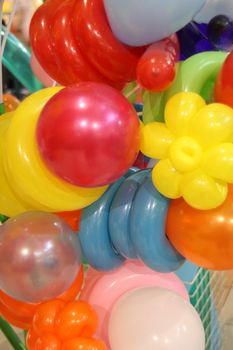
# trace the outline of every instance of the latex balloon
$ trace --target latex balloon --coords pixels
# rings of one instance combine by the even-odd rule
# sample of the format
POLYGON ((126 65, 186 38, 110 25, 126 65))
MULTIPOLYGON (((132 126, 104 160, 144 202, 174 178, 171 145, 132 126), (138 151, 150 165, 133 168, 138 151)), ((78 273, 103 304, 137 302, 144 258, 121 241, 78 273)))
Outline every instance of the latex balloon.
POLYGON ((32 70, 34 74, 41 83, 46 87, 52 86, 54 82, 55 81, 51 78, 49 76, 44 70, 41 66, 34 54, 32 51, 30 62, 32 70))
POLYGON ((206 0, 197 0, 191 3, 184 0, 170 0, 163 3, 159 0, 147 0, 142 3, 140 0, 137 1, 133 0, 104 0, 106 12, 113 32, 118 39, 124 43, 133 46, 139 46, 146 45, 165 38, 188 24, 201 8, 205 4, 206 0))
POLYGON ((176 63, 179 59, 179 43, 176 35, 171 35, 171 36, 152 45, 146 50, 139 61, 137 68, 137 79, 141 86, 146 89, 154 92, 163 91, 167 89, 172 83, 176 76, 176 63))
POLYGON ((233 182, 233 147, 232 143, 233 137, 233 109, 221 104, 210 104, 206 106, 204 101, 198 94, 185 92, 174 95, 168 102, 165 109, 165 124, 156 122, 148 124, 142 129, 141 150, 145 155, 161 160, 155 165, 152 175, 153 183, 160 193, 169 198, 174 199, 183 197, 188 204, 195 208, 205 210, 215 208, 222 204, 226 198, 228 189, 227 184, 233 182))
POLYGON ((228 56, 223 64, 220 72, 217 79, 215 87, 215 92, 214 97, 216 102, 224 103, 224 104, 228 105, 233 108, 233 85, 231 77, 233 73, 233 52, 231 52, 228 56))
POLYGON ((198 314, 191 304, 175 293, 158 288, 142 288, 128 293, 119 300, 114 306, 109 323, 109 332, 110 346, 112 350, 151 350, 155 349, 162 350, 168 349, 175 350, 205 350, 205 339, 204 328, 198 314))
POLYGON ((140 126, 136 112, 127 100, 116 90, 105 85, 87 82, 71 87, 67 87, 57 94, 47 103, 40 116, 37 127, 37 139, 41 155, 49 168, 56 174, 63 179, 75 185, 86 187, 97 187, 112 183, 122 176, 133 165, 139 151, 140 126), (53 131, 51 138, 51 130, 53 131))
POLYGON ((151 178, 151 174, 149 170, 145 170, 132 174, 134 175, 127 174, 117 182, 113 184, 103 196, 91 206, 83 210, 81 219, 79 236, 83 254, 88 263, 96 269, 102 271, 110 271, 122 265, 125 258, 134 259, 140 258, 145 264, 156 271, 163 272, 171 272, 177 270, 184 262, 184 258, 178 253, 166 238, 165 229, 165 222, 169 201, 158 193, 154 187, 151 178))
POLYGON ((97 335, 104 340, 107 345, 109 345, 108 332, 108 323, 114 304, 126 293, 132 290, 145 287, 158 287, 171 290, 180 295, 188 301, 189 297, 186 288, 176 275, 171 273, 169 274, 161 274, 153 271, 140 262, 127 261, 119 269, 107 274, 103 274, 90 269, 88 270, 86 282, 81 294, 81 300, 86 300, 93 306, 97 313, 99 322, 97 330, 97 335))
POLYGON ((218 15, 226 15, 232 18, 233 18, 233 12, 232 1, 230 0, 207 0, 205 5, 197 15, 196 14, 195 20, 200 23, 209 23, 209 21, 213 18, 218 15))
POLYGON ((225 270, 233 268, 233 264, 232 251, 233 247, 232 228, 233 220, 232 216, 233 196, 233 188, 230 184, 227 198, 223 205, 216 209, 203 212, 198 210, 193 209, 186 204, 182 199, 172 201, 171 205, 168 212, 167 223, 167 234, 171 242, 187 259, 204 268, 214 270, 225 270))
POLYGON ((38 212, 29 212, 8 220, 0 228, 0 260, 1 288, 4 292, 17 299, 28 302, 39 302, 53 298, 58 296, 64 292, 72 285, 79 271, 81 264, 81 255, 78 238, 73 233, 67 224, 55 215, 38 212))
POLYGON ((3 102, 5 107, 5 111, 8 112, 14 111, 18 106, 20 103, 20 102, 17 98, 12 95, 8 94, 4 94, 3 97, 3 102))
POLYGON ((145 48, 138 50, 133 50, 122 44, 115 38, 111 31, 106 17, 102 0, 82 0, 77 2, 76 0, 51 0, 45 2, 36 12, 32 19, 30 30, 31 43, 35 54, 41 65, 45 70, 54 80, 63 85, 66 85, 83 81, 88 81, 103 82, 107 84, 122 89, 125 83, 136 79, 136 68, 138 60, 145 48), (63 35, 59 35, 62 31, 63 35))
POLYGON ((79 226, 81 217, 81 211, 79 210, 75 211, 67 212, 63 212, 55 213, 60 217, 68 224, 69 224, 73 231, 77 232, 79 230, 79 226))
MULTIPOLYGON (((4 293, 0 289, 0 305, 1 315, 9 322, 13 325, 19 328, 26 329, 31 328, 32 320, 34 314, 39 304, 37 303, 28 303, 17 300, 4 293)), ((70 288, 66 290, 63 294, 57 296, 57 299, 67 302, 74 301, 81 289, 83 284, 84 274, 83 267, 81 264, 79 272, 70 288)))
POLYGON ((107 188, 103 187, 87 189, 82 187, 74 186, 60 179, 52 174, 43 162, 40 156, 36 142, 36 127, 41 111, 44 106, 52 96, 62 89, 62 87, 54 87, 41 90, 38 92, 27 97, 20 105, 15 112, 6 133, 4 145, 6 150, 4 153, 4 171, 10 184, 18 196, 26 202, 30 208, 40 210, 52 212, 77 210, 92 203, 103 194, 107 188))
POLYGON ((233 20, 226 16, 222 15, 218 15, 212 19, 208 25, 208 38, 215 48, 219 50, 230 51, 233 49, 233 20))
POLYGON ((40 349, 42 350, 47 348, 54 349, 69 350, 73 349, 94 350, 106 350, 105 345, 100 341, 92 337, 96 330, 97 324, 97 316, 93 308, 85 302, 77 301, 67 304, 58 300, 53 300, 53 301, 42 304, 38 307, 34 315, 32 326, 27 336, 27 345, 29 350, 40 349))
POLYGON ((143 93, 143 122, 146 124, 153 121, 160 121, 164 122, 164 111, 167 101, 174 95, 182 91, 189 92, 195 92, 202 96, 207 101, 211 102, 213 98, 213 92, 215 81, 224 61, 228 54, 224 52, 204 52, 192 56, 179 64, 177 72, 176 79, 168 90, 164 93, 154 93, 147 91, 143 93))

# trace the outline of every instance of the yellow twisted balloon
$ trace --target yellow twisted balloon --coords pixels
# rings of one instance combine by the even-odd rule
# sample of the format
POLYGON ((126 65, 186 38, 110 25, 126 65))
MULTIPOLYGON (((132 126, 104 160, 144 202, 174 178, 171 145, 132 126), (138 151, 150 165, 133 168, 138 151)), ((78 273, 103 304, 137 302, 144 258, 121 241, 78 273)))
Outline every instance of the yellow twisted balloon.
POLYGON ((80 209, 89 205, 94 202, 104 193, 107 188, 106 186, 97 188, 83 188, 69 184, 54 175, 47 169, 42 160, 38 151, 35 137, 37 121, 44 106, 52 96, 62 89, 62 87, 54 87, 41 90, 25 99, 15 111, 1 116, 0 123, 0 213, 10 217, 29 210, 42 210, 50 212, 69 211, 80 209))
POLYGON ((183 197, 189 205, 195 208, 205 210, 215 208, 222 204, 225 200, 228 192, 228 183, 233 183, 233 109, 222 104, 214 103, 207 105, 204 100, 198 94, 190 92, 183 92, 175 95, 169 100, 165 108, 165 123, 153 122, 146 125, 142 128, 141 151, 146 155, 160 160, 153 169, 152 176, 155 187, 165 196, 172 199, 183 197))

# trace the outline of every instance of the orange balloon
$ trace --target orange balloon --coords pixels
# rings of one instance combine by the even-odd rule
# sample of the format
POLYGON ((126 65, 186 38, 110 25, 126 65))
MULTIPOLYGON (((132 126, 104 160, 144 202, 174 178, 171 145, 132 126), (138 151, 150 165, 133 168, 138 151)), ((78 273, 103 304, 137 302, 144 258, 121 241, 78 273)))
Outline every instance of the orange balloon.
POLYGON ((199 266, 213 270, 227 270, 233 268, 233 186, 230 184, 228 196, 223 205, 215 209, 204 211, 193 209, 182 199, 173 200, 168 211, 166 230, 168 238, 177 250, 188 260, 199 266))
POLYGON ((87 337, 91 337, 96 331, 98 322, 97 315, 93 308, 87 303, 82 301, 72 302, 66 305, 64 309, 57 315, 55 322, 55 330, 58 337, 63 340, 71 339, 77 336, 87 337))
MULTIPOLYGON (((0 314, 9 322, 13 325, 19 328, 25 329, 29 329, 31 326, 33 317, 36 309, 39 304, 26 303, 16 300, 4 293, 0 289, 0 314)), ((57 299, 62 300, 65 302, 69 302, 74 300, 82 287, 84 276, 84 271, 83 266, 81 266, 78 274, 76 279, 68 290, 58 297, 57 299)))
POLYGON ((67 341, 63 343, 61 350, 107 350, 106 346, 105 345, 102 341, 96 339, 84 338, 76 338, 67 341))
POLYGON ((32 328, 30 328, 27 334, 26 342, 28 350, 35 350, 35 344, 37 340, 38 336, 32 328))
POLYGON ((38 333, 36 334, 40 335, 44 333, 54 333, 55 331, 54 320, 57 315, 66 305, 67 304, 63 301, 59 300, 52 300, 52 301, 45 303, 41 304, 37 309, 33 318, 33 329, 38 333))
POLYGON ((71 227, 73 231, 78 232, 79 230, 79 228, 81 216, 82 211, 80 210, 75 210, 77 211, 61 212, 55 214, 57 215, 61 218, 71 227))
POLYGON ((8 112, 14 111, 18 106, 20 103, 20 101, 15 97, 14 96, 9 94, 5 94, 4 96, 3 94, 3 100, 5 108, 5 111, 8 112))
POLYGON ((28 349, 31 350, 60 350, 61 348, 61 343, 59 339, 53 334, 47 333, 47 334, 45 333, 39 337, 35 343, 35 346, 30 349, 28 346, 28 349))

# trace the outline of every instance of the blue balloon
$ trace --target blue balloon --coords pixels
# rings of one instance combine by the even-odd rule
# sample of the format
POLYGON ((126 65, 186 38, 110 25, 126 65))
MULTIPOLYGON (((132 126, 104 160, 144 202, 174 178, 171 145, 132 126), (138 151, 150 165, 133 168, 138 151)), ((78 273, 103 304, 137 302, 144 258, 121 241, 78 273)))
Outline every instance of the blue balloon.
POLYGON ((134 248, 133 244, 130 238, 130 213, 135 197, 136 193, 143 181, 146 175, 150 170, 144 170, 136 173, 127 178, 121 185, 116 194, 111 206, 109 216, 109 230, 111 239, 114 246, 117 250, 123 257, 133 259, 137 259, 137 255, 134 248))
POLYGON ((96 202, 84 210, 81 220, 79 237, 84 256, 88 263, 96 269, 103 271, 109 271, 118 267, 124 262, 125 258, 134 259, 141 258, 146 265, 159 272, 171 272, 176 270, 184 263, 184 259, 167 240, 165 233, 165 223, 169 201, 164 197, 159 194, 152 184, 151 175, 151 169, 142 170, 135 173, 135 169, 132 169, 133 175, 127 174, 117 182, 111 186, 105 194, 96 202))
POLYGON ((100 199, 90 206, 84 209, 81 218, 79 235, 82 252, 87 262, 97 270, 106 271, 112 270, 120 266, 125 260, 117 251, 112 244, 109 233, 109 227, 108 223, 109 217, 110 207, 116 192, 126 178, 137 170, 136 168, 132 168, 128 174, 127 174, 111 186, 100 199))
POLYGON ((105 8, 112 31, 119 40, 128 45, 135 46, 142 46, 153 43, 159 40, 163 39, 179 30, 189 23, 200 10, 207 0, 167 0, 163 1, 159 0, 104 0, 105 8))
POLYGON ((132 241, 136 250, 137 254, 147 266, 159 272, 169 272, 177 270, 185 261, 184 257, 181 256, 171 244, 166 237, 165 229, 165 225, 169 203, 169 200, 162 196, 155 188, 152 182, 151 173, 147 175, 147 176, 143 184, 138 191, 135 198, 130 220, 131 228, 130 232, 132 241))

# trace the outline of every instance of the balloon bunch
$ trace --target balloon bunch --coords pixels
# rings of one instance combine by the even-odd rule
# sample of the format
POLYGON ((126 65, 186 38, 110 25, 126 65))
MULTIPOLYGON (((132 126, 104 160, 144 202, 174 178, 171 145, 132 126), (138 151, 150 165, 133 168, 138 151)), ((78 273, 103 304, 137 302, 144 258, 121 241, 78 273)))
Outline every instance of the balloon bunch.
POLYGON ((152 173, 153 183, 160 193, 169 198, 175 199, 182 196, 189 205, 195 208, 205 210, 211 209, 221 205, 226 200, 228 188, 227 183, 233 183, 233 109, 225 105, 215 103, 207 105, 204 100, 198 94, 189 92, 185 92, 174 95, 168 102, 165 108, 165 123, 154 122, 148 124, 142 128, 141 151, 146 155, 152 158, 161 159, 156 165, 152 173))
POLYGON ((105 344, 101 341, 93 338, 93 334, 95 333, 97 326, 97 315, 91 306, 85 302, 77 301, 66 303, 60 300, 55 300, 39 305, 33 317, 32 327, 27 334, 27 344, 28 350, 45 349, 78 350, 76 349, 89 350, 106 350, 105 344))
POLYGON ((124 177, 110 187, 108 191, 97 201, 91 206, 83 210, 81 218, 79 236, 83 254, 88 263, 96 269, 103 271, 109 271, 123 264, 125 259, 141 259, 146 265, 155 270, 161 272, 169 272, 177 270, 184 262, 184 258, 176 251, 166 238, 165 231, 165 221, 169 203, 167 199, 159 194, 152 184, 150 171, 144 170, 124 177))
POLYGON ((53 212, 77 210, 90 204, 99 198, 108 187, 104 186, 114 181, 124 174, 133 164, 139 150, 139 134, 140 130, 138 118, 135 110, 122 95, 110 87, 93 83, 84 83, 76 87, 61 88, 57 87, 42 90, 26 98, 13 113, 3 115, 0 120, 1 150, 0 212, 8 216, 35 209, 53 212), (57 111, 56 118, 51 118, 54 114, 54 107, 57 111), (70 102, 67 110, 66 101, 70 102), (102 110, 103 102, 106 107, 102 110), (41 158, 40 151, 44 159, 41 158), (52 170, 48 169, 47 164, 52 170))
POLYGON ((113 34, 106 17, 103 0, 92 0, 84 1, 68 0, 61 2, 57 0, 48 0, 37 10, 32 20, 30 30, 31 42, 34 53, 42 67, 54 80, 63 85, 86 81, 102 82, 121 89, 126 83, 137 79, 142 86, 150 90, 160 91, 165 89, 171 84, 175 77, 175 65, 179 58, 179 44, 175 34, 167 38, 163 36, 160 41, 151 46, 146 51, 146 47, 133 48, 123 44, 113 34))

